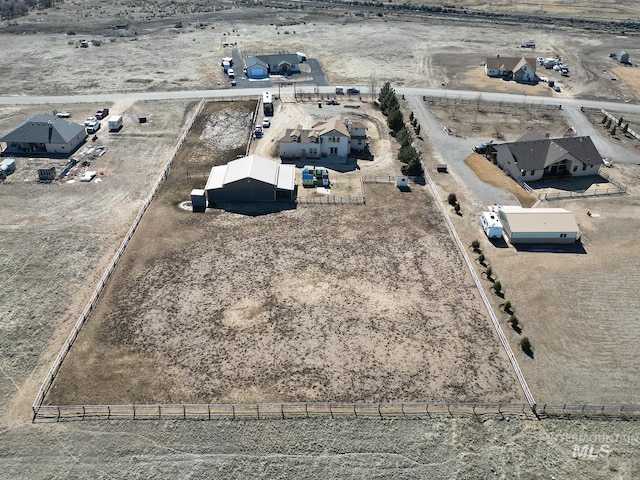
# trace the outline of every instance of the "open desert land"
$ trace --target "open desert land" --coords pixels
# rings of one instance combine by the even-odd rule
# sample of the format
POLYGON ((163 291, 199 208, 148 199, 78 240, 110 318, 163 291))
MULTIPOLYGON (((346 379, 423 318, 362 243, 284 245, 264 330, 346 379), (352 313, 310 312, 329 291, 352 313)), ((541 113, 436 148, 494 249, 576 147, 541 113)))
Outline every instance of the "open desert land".
MULTIPOLYGON (((104 105, 125 116, 125 128, 118 134, 101 133, 84 147, 106 146, 103 157, 82 148, 76 154, 102 172, 99 183, 77 182, 80 166, 71 172, 71 182, 36 183, 38 165, 65 166, 62 160, 17 158, 18 171, 1 184, 0 239, 5 259, 0 264, 0 452, 0 469, 13 478, 165 478, 169 477, 296 478, 640 478, 638 421, 546 420, 447 418, 413 420, 331 419, 190 422, 162 421, 119 421, 31 424, 31 402, 63 342, 174 149, 196 100, 141 101, 132 98, 101 104, 101 94, 230 88, 217 63, 233 51, 222 44, 233 39, 239 52, 302 50, 322 67, 321 77, 302 75, 302 82, 369 86, 373 78, 402 86, 459 89, 522 93, 519 85, 485 78, 480 65, 488 55, 521 55, 520 41, 536 40, 531 56, 564 55, 573 69, 560 94, 543 85, 525 87, 525 94, 636 102, 640 93, 636 65, 622 68, 607 53, 627 49, 633 62, 640 53, 633 27, 623 30, 612 20, 638 17, 636 2, 492 2, 490 7, 534 16, 539 9, 569 18, 611 18, 611 28, 579 29, 580 23, 507 28, 501 19, 429 16, 363 7, 250 8, 216 3, 220 11, 188 3, 102 2, 97 9, 77 0, 0 22, 3 62, 0 91, 11 96, 94 94, 86 103, 58 103, 53 96, 48 105, 3 105, 0 109, 0 133, 37 113, 68 109, 78 123, 104 105), (85 49, 75 47, 81 38, 101 40, 85 49)), ((204 185, 203 172, 244 152, 254 104, 207 103, 101 301, 63 366, 49 399, 73 402, 145 401, 382 400, 523 401, 512 372, 428 189, 414 184, 410 193, 399 193, 392 185, 366 184, 367 205, 282 208, 267 213, 241 207, 198 215, 178 209, 192 188, 204 185)), ((458 191, 463 215, 449 214, 465 245, 477 238, 534 346, 533 359, 516 349, 520 335, 508 327, 499 296, 489 295, 537 402, 637 403, 640 396, 634 340, 638 337, 635 246, 638 230, 639 167, 629 162, 608 171, 629 188, 626 195, 552 202, 576 212, 585 253, 519 251, 488 243, 475 218, 481 209, 463 175, 434 176, 441 198, 458 191)), ((359 160, 360 170, 333 173, 340 189, 358 191, 360 174, 398 174, 393 142, 376 112, 363 102, 359 110, 377 147, 373 161, 359 160)), ((319 110, 284 97, 270 132, 250 148, 268 157, 286 118, 307 124, 319 110)), ((422 149, 429 172, 440 157, 455 163, 423 129, 422 149)), ((459 151, 495 132, 486 125, 460 139, 459 151)), ((504 132, 515 136, 527 122, 505 122, 504 132)), ((552 131, 564 128, 561 118, 541 120, 552 131)), ((487 10, 488 4, 465 2, 467 10, 487 10)), ((451 108, 433 112, 450 124, 451 108)), ((625 136, 624 148, 636 148, 625 136)))

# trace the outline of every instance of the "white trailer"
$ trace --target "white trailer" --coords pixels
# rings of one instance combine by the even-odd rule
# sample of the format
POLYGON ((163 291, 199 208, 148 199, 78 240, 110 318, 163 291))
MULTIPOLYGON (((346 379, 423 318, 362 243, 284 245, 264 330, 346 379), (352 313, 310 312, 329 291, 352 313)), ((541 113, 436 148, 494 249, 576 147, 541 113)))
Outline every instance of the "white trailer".
POLYGON ((123 119, 122 115, 114 115, 110 117, 109 116, 108 123, 109 131, 118 131, 122 128, 123 124, 123 119))
POLYGON ((483 229, 488 238, 501 238, 503 233, 503 226, 498 217, 497 213, 493 212, 481 212, 480 217, 480 221, 483 229))

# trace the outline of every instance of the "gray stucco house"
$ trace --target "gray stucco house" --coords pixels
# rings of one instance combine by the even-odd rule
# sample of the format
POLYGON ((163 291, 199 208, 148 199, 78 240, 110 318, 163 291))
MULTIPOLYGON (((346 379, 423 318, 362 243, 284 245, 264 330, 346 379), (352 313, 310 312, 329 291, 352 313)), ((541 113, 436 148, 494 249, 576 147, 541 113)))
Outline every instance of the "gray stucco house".
POLYGON ((524 182, 539 180, 546 177, 563 177, 593 175, 597 174, 602 163, 602 157, 593 143, 590 137, 586 136, 551 139, 533 131, 514 142, 492 145, 488 154, 498 165, 513 178, 524 182))
POLYGON ((86 140, 87 134, 84 127, 75 123, 66 121, 49 114, 38 114, 24 122, 12 131, 1 137, 0 141, 6 144, 5 152, 12 153, 25 153, 42 154, 46 153, 63 154, 70 154, 74 151, 86 140))

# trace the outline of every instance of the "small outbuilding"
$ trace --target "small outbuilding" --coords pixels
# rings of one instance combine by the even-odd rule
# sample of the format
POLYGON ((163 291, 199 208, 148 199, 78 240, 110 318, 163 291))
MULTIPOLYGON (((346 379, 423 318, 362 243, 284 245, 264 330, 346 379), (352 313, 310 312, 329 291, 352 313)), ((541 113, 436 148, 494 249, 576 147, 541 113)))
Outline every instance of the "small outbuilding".
POLYGON ((630 63, 629 62, 629 55, 627 51, 623 50, 620 50, 616 55, 616 60, 621 63, 626 64, 630 63))
POLYGON ((192 212, 206 212, 206 191, 203 189, 193 189, 190 194, 192 206, 192 212))
POLYGON ((205 187, 209 207, 213 207, 216 202, 253 202, 276 201, 291 201, 295 199, 296 186, 295 181, 295 166, 281 164, 269 159, 255 155, 251 155, 230 162, 225 165, 213 167, 205 187))
POLYGON ((511 244, 572 244, 578 240, 580 232, 573 213, 565 209, 559 208, 524 208, 517 206, 501 206, 498 212, 499 219, 511 244))

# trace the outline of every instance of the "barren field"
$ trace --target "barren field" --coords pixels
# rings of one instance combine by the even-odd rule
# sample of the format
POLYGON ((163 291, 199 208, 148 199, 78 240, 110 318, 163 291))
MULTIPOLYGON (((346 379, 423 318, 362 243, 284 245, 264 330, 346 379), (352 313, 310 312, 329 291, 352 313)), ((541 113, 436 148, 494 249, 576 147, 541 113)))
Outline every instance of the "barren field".
MULTIPOLYGON (((402 193, 393 185, 367 185, 367 205, 350 207, 287 207, 232 207, 233 212, 217 211, 199 215, 177 209, 178 198, 190 190, 184 184, 185 165, 176 162, 168 180, 143 221, 109 289, 79 337, 51 391, 47 402, 63 404, 104 403, 255 403, 289 401, 407 401, 414 400, 515 401, 521 398, 513 375, 462 262, 427 192, 415 185, 411 193, 402 193)), ((246 111, 233 109, 205 115, 192 135, 210 150, 206 155, 182 154, 179 162, 191 164, 230 156, 224 148, 211 148, 217 128, 247 119, 246 111)))
MULTIPOLYGON (((176 208, 193 186, 203 186, 202 171, 244 152, 244 139, 216 129, 217 107, 211 105, 191 137, 180 164, 145 218, 145 237, 137 237, 117 278, 108 289, 99 311, 113 324, 89 323, 64 367, 66 385, 51 394, 68 401, 157 398, 198 400, 307 397, 485 400, 522 399, 449 237, 433 217, 431 198, 419 186, 401 197, 391 186, 372 185, 366 207, 280 210, 265 215, 244 211, 197 215, 176 208), (353 308, 354 315, 371 314, 363 324, 343 318, 353 308), (255 358, 236 352, 234 344, 257 354, 255 358), (299 381, 303 374, 315 375, 316 383, 299 381), (343 266, 365 279, 356 283, 343 266), (291 229, 274 229, 275 219, 291 229), (256 334, 270 322, 278 327, 256 334), (399 222, 400 205, 409 215, 399 222), (389 272, 405 280, 393 284, 389 272), (223 146, 226 157, 211 154, 223 146), (163 293, 175 281, 176 292, 163 293)), ((640 478, 638 422, 612 421, 430 419, 426 420, 345 420, 178 422, 162 421, 31 424, 30 405, 46 372, 169 155, 192 103, 187 101, 62 104, 52 96, 50 105, 39 107, 9 106, 0 108, 0 135, 35 113, 68 109, 79 123, 102 105, 125 114, 125 129, 118 137, 100 133, 96 144, 108 147, 104 157, 85 156, 102 174, 100 183, 35 183, 37 165, 58 162, 18 158, 18 171, 1 185, 0 234, 4 260, 0 264, 0 470, 10 478, 212 478, 640 478), (139 126, 135 116, 145 114, 151 122, 139 126)), ((526 21, 527 27, 475 18, 471 21, 377 12, 374 7, 302 8, 233 8, 212 12, 224 4, 102 2, 98 5, 76 0, 0 24, 3 65, 0 88, 4 95, 59 95, 225 88, 218 60, 232 52, 222 42, 232 40, 242 52, 300 50, 320 62, 327 84, 370 86, 372 77, 399 86, 436 87, 452 91, 463 88, 522 93, 518 84, 485 78, 480 65, 490 55, 564 56, 572 67, 558 95, 544 85, 524 87, 526 94, 638 102, 637 66, 621 69, 607 54, 625 48, 635 63, 640 56, 637 38, 613 25, 609 34, 526 21), (534 52, 518 48, 528 38, 537 42, 534 52), (85 49, 77 47, 80 39, 99 40, 85 49)), ((617 166, 610 172, 630 188, 627 196, 553 203, 573 210, 581 227, 586 254, 518 251, 488 244, 475 217, 481 207, 460 194, 463 216, 451 216, 465 243, 478 239, 534 347, 534 359, 517 350, 518 334, 500 317, 537 402, 639 402, 638 362, 634 340, 638 337, 637 260, 639 166, 617 166)), ((638 2, 505 2, 464 2, 466 8, 534 12, 539 9, 573 18, 638 18, 638 2)), ((380 128, 376 161, 358 166, 381 174, 393 172, 393 144, 380 128)), ((452 174, 438 177, 440 195, 465 191, 452 174)), ((244 114, 223 119, 240 132, 252 110, 236 104, 244 114)), ((525 118, 503 129, 510 134, 527 127, 525 118)), ((492 120, 475 133, 482 137, 494 133, 492 120)), ((283 107, 284 116, 305 118, 297 109, 283 107)), ((253 146, 259 153, 272 151, 264 142, 253 146)), ((628 116, 632 128, 639 130, 636 118, 628 116)), ((491 296, 497 311, 503 299, 491 296)))

